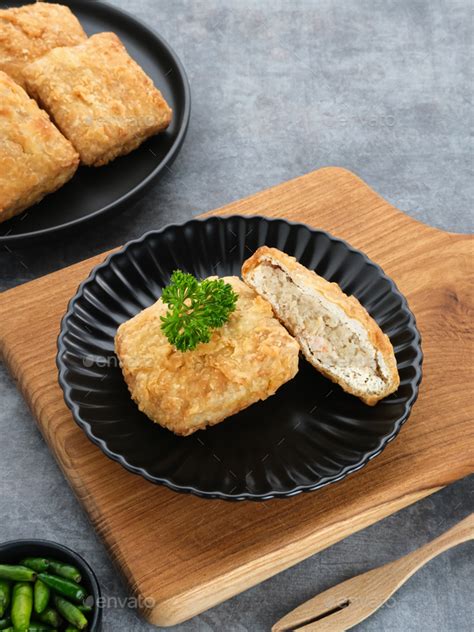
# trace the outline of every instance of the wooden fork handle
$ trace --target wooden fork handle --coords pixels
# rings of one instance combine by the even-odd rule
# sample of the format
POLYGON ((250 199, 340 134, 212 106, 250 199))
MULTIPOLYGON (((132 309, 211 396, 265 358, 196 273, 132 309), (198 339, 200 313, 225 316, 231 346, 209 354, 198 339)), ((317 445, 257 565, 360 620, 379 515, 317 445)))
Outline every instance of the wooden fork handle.
POLYGON ((474 512, 453 527, 427 544, 397 560, 386 565, 387 570, 389 569, 394 572, 399 571, 402 578, 400 585, 415 573, 419 568, 438 555, 454 546, 472 539, 474 539, 474 512), (405 569, 406 574, 402 573, 405 569))
POLYGON ((474 514, 471 514, 452 528, 429 543, 399 559, 342 582, 304 603, 277 622, 272 629, 274 632, 293 629, 299 632, 338 632, 349 629, 369 616, 391 597, 418 569, 439 554, 454 546, 474 538, 474 514), (347 604, 341 608, 338 604, 347 604))

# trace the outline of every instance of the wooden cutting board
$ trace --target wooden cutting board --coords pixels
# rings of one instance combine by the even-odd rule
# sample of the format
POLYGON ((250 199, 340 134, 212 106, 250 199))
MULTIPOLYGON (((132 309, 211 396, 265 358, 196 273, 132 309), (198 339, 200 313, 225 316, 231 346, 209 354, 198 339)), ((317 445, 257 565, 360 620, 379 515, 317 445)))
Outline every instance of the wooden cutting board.
POLYGON ((283 500, 231 503, 181 495, 151 484, 106 458, 75 424, 63 401, 55 367, 56 342, 61 318, 78 285, 106 253, 11 290, 0 296, 0 339, 2 355, 32 409, 41 430, 64 473, 136 597, 140 597, 144 616, 157 625, 177 624, 292 565, 360 529, 468 474, 473 466, 469 438, 472 434, 472 340, 471 319, 473 242, 470 236, 446 233, 418 223, 392 207, 350 171, 327 167, 214 211, 221 214, 260 214, 285 217, 327 230, 367 253, 395 280, 415 313, 423 339, 424 373, 419 399, 399 437, 365 468, 341 482, 318 491, 283 500))

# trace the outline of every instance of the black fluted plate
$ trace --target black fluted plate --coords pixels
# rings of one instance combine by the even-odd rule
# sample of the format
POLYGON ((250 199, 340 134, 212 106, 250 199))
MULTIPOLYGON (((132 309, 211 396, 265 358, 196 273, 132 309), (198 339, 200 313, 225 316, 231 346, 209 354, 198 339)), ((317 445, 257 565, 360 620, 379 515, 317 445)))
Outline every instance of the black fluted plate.
POLYGON ((58 345, 59 380, 75 420, 88 436, 108 456, 149 481, 208 498, 241 499, 264 499, 289 496, 334 482, 361 468, 394 438, 407 418, 417 395, 421 376, 422 352, 414 317, 394 283, 365 255, 327 233, 280 219, 233 216, 193 220, 149 233, 127 245, 93 270, 89 277, 79 288, 62 322, 58 345), (114 352, 114 336, 118 326, 158 299, 173 270, 179 268, 202 278, 211 275, 239 275, 243 261, 263 244, 281 249, 329 280, 338 282, 346 293, 355 295, 371 314, 391 340, 395 350, 401 382, 399 390, 373 407, 367 406, 320 375, 302 358, 298 375, 265 401, 257 403, 215 426, 187 437, 179 437, 148 420, 131 400, 114 352))
MULTIPOLYGON (((88 35, 105 31, 112 31, 118 35, 130 54, 154 81, 173 111, 173 117, 170 125, 166 131, 149 139, 130 154, 121 157, 102 167, 80 167, 72 179, 56 192, 45 197, 40 203, 29 208, 20 215, 0 224, 0 244, 23 243, 47 239, 72 229, 86 222, 103 220, 127 208, 144 194, 147 190, 172 163, 182 146, 187 130, 190 114, 190 88, 183 66, 171 47, 147 25, 135 17, 107 3, 96 0, 60 0, 62 4, 67 5, 79 20, 88 35)), ((7 7, 23 6, 27 0, 8 0, 7 7)), ((155 23, 159 23, 159 9, 155 23)))

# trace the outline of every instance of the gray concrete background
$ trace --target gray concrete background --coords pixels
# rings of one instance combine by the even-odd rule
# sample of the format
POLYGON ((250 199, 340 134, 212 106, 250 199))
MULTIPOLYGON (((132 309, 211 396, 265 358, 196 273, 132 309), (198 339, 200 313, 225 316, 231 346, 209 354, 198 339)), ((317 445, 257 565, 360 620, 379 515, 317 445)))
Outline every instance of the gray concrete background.
MULTIPOLYGON (((187 141, 172 169, 143 200, 112 221, 79 231, 53 245, 0 251, 1 289, 12 287, 116 245, 172 221, 182 220, 324 165, 339 165, 353 170, 393 204, 419 220, 449 230, 464 232, 472 230, 473 158, 471 137, 473 80, 472 5, 468 0, 307 0, 159 0, 113 0, 155 27, 174 46, 188 72, 193 94, 193 113, 187 141)), ((465 479, 357 534, 176 629, 234 632, 269 630, 274 621, 306 599, 340 581, 400 556, 436 536, 473 510, 472 481, 465 479)), ((1 427, 0 494, 0 541, 21 537, 44 537, 63 542, 85 555, 97 571, 106 596, 124 599, 128 594, 35 427, 33 419, 4 368, 0 367, 1 427)), ((469 631, 473 626, 472 581, 473 548, 468 543, 442 555, 413 577, 395 596, 393 601, 356 629, 360 631, 469 631)), ((106 611, 105 632, 132 632, 154 630, 128 609, 113 606, 106 611)))

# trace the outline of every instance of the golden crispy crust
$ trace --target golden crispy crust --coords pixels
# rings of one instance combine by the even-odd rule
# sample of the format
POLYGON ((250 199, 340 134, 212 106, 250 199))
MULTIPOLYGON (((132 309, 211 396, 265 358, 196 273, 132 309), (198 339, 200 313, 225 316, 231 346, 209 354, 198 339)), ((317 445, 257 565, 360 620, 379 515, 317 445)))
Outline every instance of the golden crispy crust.
POLYGON ((170 345, 160 328, 160 316, 166 314, 167 308, 160 300, 120 326, 115 339, 115 346, 125 380, 133 398, 141 410, 152 420, 180 435, 188 435, 208 425, 214 425, 252 404, 273 395, 278 388, 297 374, 299 346, 274 316, 270 305, 236 277, 224 277, 239 295, 236 310, 224 326, 215 330, 209 343, 199 345, 194 351, 180 352, 170 345))
MULTIPOLYGON (((277 249, 266 246, 262 246, 248 259, 244 263, 242 267, 242 276, 245 282, 252 286, 249 276, 252 271, 265 260, 279 266, 290 274, 291 278, 301 287, 309 287, 329 301, 342 309, 349 318, 359 321, 367 332, 370 343, 381 353, 389 370, 391 378, 384 393, 380 396, 371 396, 363 395, 329 373, 318 365, 317 370, 333 381, 339 384, 348 392, 357 396, 368 405, 374 405, 381 399, 396 390, 399 385, 399 376, 393 348, 389 338, 382 331, 376 322, 354 296, 347 296, 337 283, 332 283, 300 264, 296 259, 277 249)), ((303 348, 302 350, 307 360, 315 366, 312 358, 303 348)))
POLYGON ((58 127, 76 148, 84 164, 92 166, 103 165, 117 157, 128 153, 140 145, 145 139, 166 129, 171 121, 172 112, 159 91, 137 63, 131 59, 118 37, 112 33, 100 33, 91 37, 84 43, 74 47, 56 48, 24 69, 24 74, 28 90, 48 112, 58 127))
POLYGON ((23 73, 24 66, 30 63, 56 47, 61 46, 72 46, 78 44, 87 39, 86 35, 77 19, 69 9, 63 5, 39 2, 20 7, 0 10, 0 69, 6 72, 24 88, 23 73))
POLYGON ((69 141, 65 139, 51 122, 47 114, 39 108, 35 101, 29 98, 25 91, 6 74, 0 70, 0 221, 4 221, 39 201, 46 195, 59 188, 73 176, 79 164, 79 157, 69 141))

